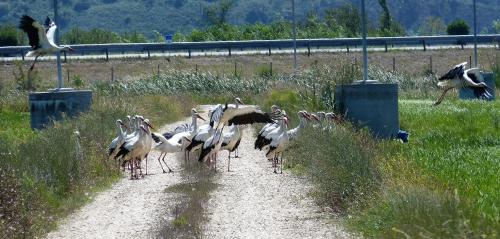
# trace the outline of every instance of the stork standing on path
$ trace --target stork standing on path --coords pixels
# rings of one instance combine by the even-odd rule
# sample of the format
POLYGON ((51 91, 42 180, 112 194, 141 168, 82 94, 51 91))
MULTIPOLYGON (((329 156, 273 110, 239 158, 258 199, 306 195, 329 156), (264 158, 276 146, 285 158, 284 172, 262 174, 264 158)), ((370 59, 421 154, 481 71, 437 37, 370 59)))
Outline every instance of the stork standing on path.
POLYGON ((232 125, 230 128, 228 133, 224 134, 223 135, 221 150, 227 150, 228 152, 228 173, 230 170, 230 166, 231 152, 235 152, 235 158, 239 158, 238 157, 237 151, 243 135, 240 126, 232 125))
POLYGON ((160 154, 158 158, 158 162, 160 165, 163 171, 163 173, 167 173, 164 169, 160 160, 161 157, 161 159, 168 169, 169 173, 174 171, 168 166, 168 165, 165 161, 165 156, 169 153, 174 153, 182 151, 183 142, 186 141, 190 142, 190 138, 189 140, 183 133, 176 134, 174 135, 169 139, 165 138, 163 135, 155 133, 151 133, 151 135, 154 141, 159 144, 155 145, 153 149, 160 151, 160 154))
POLYGON ((120 147, 125 141, 125 139, 127 135, 127 127, 120 119, 116 121, 117 133, 117 134, 116 138, 114 138, 108 148, 108 157, 110 158, 114 158, 115 154, 116 156, 117 151, 116 149, 120 147), (123 129, 124 127, 125 129, 125 130, 123 129))
POLYGON ((467 61, 457 65, 447 73, 439 78, 438 86, 444 88, 444 91, 437 101, 434 104, 435 106, 440 104, 444 98, 445 94, 450 90, 454 88, 460 89, 461 88, 468 88, 472 89, 477 99, 491 99, 492 95, 487 91, 490 88, 483 82, 483 78, 479 68, 473 68, 465 70, 465 66, 467 65, 467 61))
POLYGON ((30 47, 31 46, 32 50, 27 53, 25 57, 35 57, 35 58, 29 70, 32 71, 37 60, 39 56, 47 55, 52 54, 58 51, 74 51, 74 49, 69 46, 58 46, 55 42, 55 37, 54 37, 57 27, 53 21, 48 17, 46 18, 44 26, 41 25, 29 16, 23 15, 20 20, 19 28, 23 30, 28 36, 29 42, 30 47))
MULTIPOLYGON (((268 152, 266 153, 266 157, 271 160, 273 160, 274 173, 277 173, 278 157, 280 158, 280 163, 279 161, 280 169, 280 173, 282 173, 283 163, 283 158, 282 153, 287 147, 289 142, 296 139, 299 135, 301 131, 306 125, 308 120, 310 120, 310 115, 305 111, 299 111, 297 114, 300 122, 298 126, 293 129, 286 131, 283 129, 280 134, 276 136, 271 139, 270 146, 268 152)), ((286 125, 288 120, 285 116, 285 121, 286 125)))

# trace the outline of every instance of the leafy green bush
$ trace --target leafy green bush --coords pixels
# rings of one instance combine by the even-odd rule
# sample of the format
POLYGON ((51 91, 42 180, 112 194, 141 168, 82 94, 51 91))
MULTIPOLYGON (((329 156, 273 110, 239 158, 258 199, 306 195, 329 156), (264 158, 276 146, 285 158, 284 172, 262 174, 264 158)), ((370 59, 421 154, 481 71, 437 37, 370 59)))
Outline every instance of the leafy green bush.
POLYGON ((448 35, 468 35, 470 27, 469 26, 463 19, 457 19, 449 24, 447 27, 447 31, 448 35))

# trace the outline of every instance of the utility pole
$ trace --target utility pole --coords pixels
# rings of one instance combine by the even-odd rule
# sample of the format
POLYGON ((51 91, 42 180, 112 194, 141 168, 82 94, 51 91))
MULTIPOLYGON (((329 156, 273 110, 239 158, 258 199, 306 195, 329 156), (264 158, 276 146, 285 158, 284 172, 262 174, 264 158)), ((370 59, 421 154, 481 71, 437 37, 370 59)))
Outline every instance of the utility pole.
POLYGON ((368 79, 368 66, 367 49, 366 30, 365 1, 366 0, 361 0, 361 4, 362 24, 362 35, 363 55, 363 81, 365 84, 368 79))
MULTIPOLYGON (((57 61, 57 65, 58 87, 57 87, 59 90, 63 88, 62 72, 61 59, 60 51, 57 51, 56 55, 57 61)), ((59 23, 58 14, 58 1, 56 0, 54 0, 54 20, 57 25, 59 23)), ((55 43, 58 44, 59 44, 59 31, 60 30, 56 29, 55 36, 55 43)))
POLYGON ((295 0, 292 0, 292 11, 293 29, 293 39, 294 57, 294 76, 297 71, 297 54, 296 37, 296 26, 295 9, 295 0))
POLYGON ((477 24, 476 7, 476 0, 473 0, 473 12, 474 36, 474 67, 476 67, 478 66, 477 51, 477 24))

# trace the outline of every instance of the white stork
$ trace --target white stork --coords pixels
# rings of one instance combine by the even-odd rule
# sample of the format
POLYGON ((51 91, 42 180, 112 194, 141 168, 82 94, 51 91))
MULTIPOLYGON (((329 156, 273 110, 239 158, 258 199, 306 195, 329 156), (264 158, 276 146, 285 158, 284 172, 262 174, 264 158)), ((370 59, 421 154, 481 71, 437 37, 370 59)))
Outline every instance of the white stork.
POLYGON ((203 145, 198 161, 200 162, 207 161, 210 166, 214 162, 214 169, 216 172, 217 168, 217 164, 216 166, 217 158, 217 154, 220 150, 222 145, 222 133, 223 135, 222 129, 217 129, 214 134, 203 143, 203 145))
POLYGON ((237 150, 241 141, 243 133, 242 132, 240 128, 240 126, 235 125, 231 125, 228 133, 223 134, 222 144, 221 145, 221 150, 227 150, 228 152, 228 173, 230 170, 230 166, 231 152, 235 152, 235 158, 238 158, 237 150))
POLYGON ((433 105, 439 105, 442 101, 446 93, 450 90, 454 88, 460 89, 461 88, 468 88, 472 89, 477 99, 489 99, 493 96, 487 91, 490 88, 483 82, 483 78, 479 68, 473 68, 465 70, 465 66, 467 65, 467 61, 457 65, 447 73, 439 78, 438 86, 444 88, 444 91, 438 100, 433 105))
MULTIPOLYGON (((146 167, 146 174, 147 176, 148 156, 151 150, 152 146, 153 139, 152 136, 151 129, 153 129, 153 126, 149 120, 150 119, 145 119, 144 122, 144 127, 145 127, 147 131, 147 135, 143 138, 144 144, 143 152, 142 153, 143 157, 141 157, 139 162, 143 159, 145 159, 146 167)), ((142 170, 141 173, 142 175, 142 170)))
POLYGON ((198 131, 198 128, 197 119, 201 119, 201 120, 205 121, 205 119, 199 115, 199 114, 195 108, 191 108, 191 116, 192 120, 190 124, 185 123, 178 126, 172 131, 167 132, 162 135, 167 139, 168 139, 175 135, 175 134, 187 132, 191 132, 193 133, 198 131))
POLYGON ((214 109, 212 115, 218 122, 216 129, 222 129, 226 125, 239 125, 259 123, 274 123, 274 122, 267 113, 263 111, 257 106, 246 105, 239 108, 239 104, 243 104, 239 98, 236 98, 236 104, 234 105, 226 103, 224 107, 220 105, 214 109))
POLYGON ((31 46, 32 50, 27 53, 25 57, 35 57, 29 71, 33 70, 35 64, 39 56, 50 54, 60 51, 75 51, 69 46, 58 46, 55 42, 54 36, 56 31, 57 27, 53 21, 48 17, 46 18, 44 26, 41 25, 29 16, 23 15, 20 20, 19 28, 23 30, 28 36, 29 42, 30 47, 31 46))
POLYGON ((165 161, 165 156, 169 153, 174 153, 182 151, 183 141, 190 141, 183 133, 179 133, 174 135, 169 139, 165 138, 162 134, 152 133, 151 135, 155 142, 160 144, 155 145, 153 149, 160 151, 160 154, 158 158, 158 162, 160 165, 163 171, 163 173, 167 173, 164 169, 160 160, 161 159, 166 166, 168 168, 169 172, 174 172, 173 171, 168 165, 165 161), (162 156, 163 154, 163 158, 161 158, 162 156))
POLYGON ((135 161, 139 160, 143 157, 144 153, 143 153, 145 145, 144 144, 144 139, 150 132, 142 125, 140 125, 138 134, 131 138, 127 139, 124 144, 120 147, 118 152, 115 157, 122 157, 126 163, 126 161, 130 161, 129 162, 131 173, 131 179, 138 178, 136 170, 137 169, 135 161))
POLYGON ((114 157, 117 152, 117 150, 116 149, 120 147, 125 141, 126 136, 127 136, 126 132, 127 128, 123 122, 120 119, 116 121, 117 134, 116 138, 114 138, 108 148, 108 158, 114 158, 114 157), (124 127, 125 129, 125 130, 123 129, 124 127))
MULTIPOLYGON (((280 170, 282 174, 282 169, 283 159, 282 152, 287 148, 289 141, 295 140, 299 135, 302 129, 306 126, 307 122, 306 121, 311 119, 308 113, 304 111, 299 111, 297 114, 300 122, 298 126, 293 129, 286 131, 282 130, 280 134, 273 137, 269 145, 270 146, 266 156, 268 160, 273 160, 274 173, 277 173, 276 169, 278 162, 278 157, 281 153, 280 162, 280 170)), ((285 122, 287 119, 285 116, 285 122)))

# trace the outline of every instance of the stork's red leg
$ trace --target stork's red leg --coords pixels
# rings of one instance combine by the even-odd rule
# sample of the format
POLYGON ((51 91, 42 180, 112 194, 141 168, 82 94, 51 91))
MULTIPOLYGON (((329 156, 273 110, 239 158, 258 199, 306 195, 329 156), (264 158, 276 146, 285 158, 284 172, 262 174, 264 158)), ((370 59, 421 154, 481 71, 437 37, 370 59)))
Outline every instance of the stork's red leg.
POLYGON ((34 68, 34 66, 39 56, 38 54, 36 57, 35 55, 35 58, 29 70, 30 71, 32 71, 34 68))
POLYGON ((160 159, 163 154, 164 153, 161 153, 158 158, 159 159, 157 159, 162 169, 163 173, 167 173, 166 172, 163 167, 161 162, 160 159))
POLYGON ((443 100, 446 93, 451 89, 453 88, 448 88, 445 90, 444 91, 438 100, 438 101, 435 102, 434 105, 435 106, 439 105, 442 101, 443 100))
POLYGON ((168 165, 165 161, 164 159, 167 154, 165 153, 163 156, 162 160, 168 169, 169 169, 169 173, 173 172, 173 171, 168 165))

